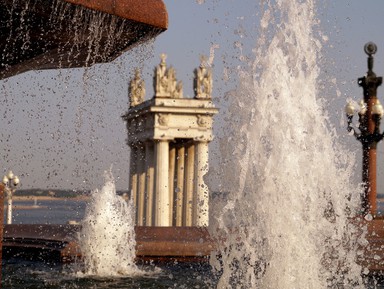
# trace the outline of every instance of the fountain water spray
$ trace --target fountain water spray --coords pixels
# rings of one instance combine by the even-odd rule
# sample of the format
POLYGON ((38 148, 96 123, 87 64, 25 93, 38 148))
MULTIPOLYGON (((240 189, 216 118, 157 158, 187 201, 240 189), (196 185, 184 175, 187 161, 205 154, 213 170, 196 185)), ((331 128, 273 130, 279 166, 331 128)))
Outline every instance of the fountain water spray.
POLYGON ((330 127, 318 89, 319 67, 317 63, 322 45, 316 34, 315 1, 268 1, 261 20, 261 31, 255 54, 255 60, 250 71, 241 70, 239 87, 230 95, 233 100, 229 114, 234 130, 224 137, 225 141, 220 150, 221 156, 232 156, 222 174, 222 179, 227 181, 224 187, 230 192, 224 206, 216 214, 213 234, 221 233, 224 240, 220 245, 222 258, 220 263, 212 261, 213 266, 219 266, 223 273, 217 288, 269 288, 274 289, 297 288, 362 288, 361 267, 355 263, 357 248, 366 241, 349 221, 357 211, 361 190, 350 184, 355 157, 344 150, 337 140, 336 134, 330 127))
POLYGON ((106 181, 100 192, 96 190, 92 192, 91 200, 86 209, 84 220, 82 222, 82 226, 79 243, 84 261, 85 275, 108 276, 136 275, 141 272, 134 263, 135 255, 135 236, 132 204, 127 202, 121 197, 116 194, 115 183, 111 172, 105 172, 106 181))

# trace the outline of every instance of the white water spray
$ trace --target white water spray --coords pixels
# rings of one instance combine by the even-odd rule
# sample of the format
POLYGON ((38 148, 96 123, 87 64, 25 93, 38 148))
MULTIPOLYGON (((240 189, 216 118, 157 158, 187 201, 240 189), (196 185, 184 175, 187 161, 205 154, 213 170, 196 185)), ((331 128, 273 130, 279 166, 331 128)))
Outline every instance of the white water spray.
POLYGON ((82 222, 82 228, 79 243, 84 261, 85 275, 104 276, 131 276, 141 273, 134 262, 135 256, 135 245, 136 245, 134 228, 133 211, 132 204, 128 204, 124 199, 116 194, 115 184, 111 172, 105 172, 106 183, 100 191, 96 190, 92 192, 91 200, 86 209, 84 220, 82 222))
MULTIPOLYGON (((363 238, 357 238, 356 228, 347 221, 355 214, 361 191, 350 184, 354 160, 337 142, 336 134, 331 130, 319 94, 317 81, 319 75, 318 56, 322 47, 314 32, 315 14, 314 0, 270 2, 261 19, 261 35, 255 51, 255 60, 250 73, 241 70, 239 88, 230 94, 233 100, 229 114, 234 129, 225 138, 219 155, 232 156, 230 160, 226 159, 228 171, 224 170, 222 177, 226 182, 223 187, 230 192, 226 204, 216 215, 216 227, 214 232, 220 231, 226 239, 221 248, 223 274, 217 288, 266 288, 277 289, 362 288, 361 269, 355 262, 357 245, 363 238)), ((214 266, 220 265, 212 262, 214 266)))

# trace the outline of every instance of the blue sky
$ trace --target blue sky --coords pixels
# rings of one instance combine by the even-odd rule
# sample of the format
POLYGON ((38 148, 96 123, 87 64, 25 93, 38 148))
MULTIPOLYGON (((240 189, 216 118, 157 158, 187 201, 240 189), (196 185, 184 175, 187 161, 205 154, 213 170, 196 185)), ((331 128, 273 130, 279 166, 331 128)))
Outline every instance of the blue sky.
MULTIPOLYGON (((241 54, 252 61, 252 51, 258 38, 259 17, 258 0, 165 0, 169 15, 169 29, 150 43, 120 57, 110 64, 97 65, 87 70, 81 69, 28 72, 0 82, 1 103, 0 112, 3 117, 0 131, 2 163, 0 168, 3 173, 10 169, 20 176, 23 188, 45 188, 92 189, 100 186, 103 181, 103 172, 112 165, 119 189, 126 189, 128 185, 129 150, 125 142, 127 133, 121 116, 128 109, 127 84, 135 67, 140 67, 147 82, 147 99, 151 96, 151 83, 153 67, 159 62, 159 53, 168 53, 167 63, 176 67, 177 78, 184 82, 184 94, 192 96, 192 83, 193 69, 199 65, 200 54, 209 55, 212 47, 220 47, 214 50, 214 94, 219 108, 226 105, 223 99, 224 93, 235 87, 237 82, 237 66, 246 66, 248 62, 239 60, 241 54)), ((366 57, 362 48, 367 41, 374 41, 378 46, 374 70, 379 75, 384 75, 384 36, 381 31, 383 26, 384 1, 378 0, 357 1, 353 0, 333 1, 319 1, 317 10, 321 30, 329 39, 323 46, 321 65, 322 73, 329 79, 336 79, 337 86, 324 90, 323 95, 328 94, 328 108, 332 123, 340 133, 342 141, 360 158, 360 145, 345 133, 343 123, 345 100, 348 96, 358 101, 363 94, 355 80, 366 73, 366 57)), ((384 163, 383 144, 379 144, 379 164, 384 163)), ((360 173, 356 173, 355 182, 359 181, 360 173)), ((379 88, 379 97, 384 94, 379 88)), ((222 127, 230 123, 219 123, 222 127)))

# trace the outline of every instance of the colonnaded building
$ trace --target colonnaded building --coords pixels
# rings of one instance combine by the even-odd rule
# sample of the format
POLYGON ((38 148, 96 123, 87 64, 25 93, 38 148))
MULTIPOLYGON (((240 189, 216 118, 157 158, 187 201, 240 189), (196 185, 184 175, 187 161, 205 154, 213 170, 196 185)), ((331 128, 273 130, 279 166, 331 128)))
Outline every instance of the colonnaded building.
POLYGON ((213 138, 212 132, 213 116, 218 112, 212 101, 212 73, 203 58, 199 67, 195 70, 194 85, 194 98, 183 98, 183 84, 176 79, 174 67, 167 67, 165 54, 161 54, 161 63, 155 68, 154 83, 155 96, 145 102, 145 84, 138 69, 129 86, 129 94, 130 106, 128 112, 122 117, 126 122, 128 133, 128 144, 131 150, 130 165, 130 183, 129 187, 136 210, 136 226, 209 226, 209 197, 208 188, 204 182, 203 177, 208 171, 208 144, 213 138))

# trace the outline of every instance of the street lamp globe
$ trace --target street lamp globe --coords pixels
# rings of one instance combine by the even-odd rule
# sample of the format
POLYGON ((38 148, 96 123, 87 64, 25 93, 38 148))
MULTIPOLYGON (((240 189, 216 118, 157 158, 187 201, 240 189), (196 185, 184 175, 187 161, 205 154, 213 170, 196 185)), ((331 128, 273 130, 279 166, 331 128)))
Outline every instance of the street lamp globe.
POLYGON ((2 180, 2 183, 5 185, 7 185, 9 181, 8 177, 6 176, 4 176, 2 180))
POLYGON ((7 176, 9 180, 12 180, 14 176, 13 172, 11 170, 9 171, 7 176))
POLYGON ((360 104, 360 109, 359 114, 361 115, 365 115, 367 111, 367 106, 365 102, 363 101, 365 100, 361 100, 359 104, 360 104))
POLYGON ((345 113, 346 111, 347 116, 353 116, 353 115, 355 112, 355 108, 351 102, 350 102, 346 105, 345 109, 345 113))
POLYGON ((19 176, 14 176, 13 181, 14 185, 17 186, 20 182, 19 178, 17 177, 19 176))
POLYGON ((372 114, 378 115, 381 119, 384 114, 384 110, 383 107, 379 101, 378 99, 376 103, 372 108, 372 114))
POLYGON ((377 48, 376 44, 372 42, 369 42, 365 44, 364 49, 365 53, 370 56, 376 53, 377 52, 377 48))

